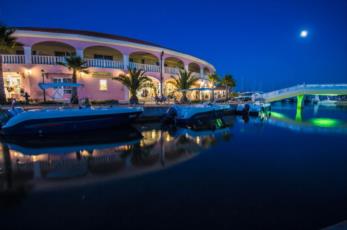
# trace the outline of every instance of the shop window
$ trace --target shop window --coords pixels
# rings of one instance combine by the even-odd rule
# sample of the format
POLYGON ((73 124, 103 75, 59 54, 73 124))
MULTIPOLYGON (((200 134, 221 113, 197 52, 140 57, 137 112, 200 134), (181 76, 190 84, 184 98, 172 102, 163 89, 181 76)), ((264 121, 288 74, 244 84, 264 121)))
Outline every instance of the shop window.
POLYGON ((107 91, 108 89, 107 80, 103 79, 99 80, 99 90, 102 91, 107 91))
MULTIPOLYGON (((53 81, 55 83, 72 83, 72 79, 68 78, 54 78, 53 81)), ((71 94, 72 92, 72 88, 70 87, 57 87, 56 89, 58 88, 64 91, 62 92, 65 94, 71 94)))

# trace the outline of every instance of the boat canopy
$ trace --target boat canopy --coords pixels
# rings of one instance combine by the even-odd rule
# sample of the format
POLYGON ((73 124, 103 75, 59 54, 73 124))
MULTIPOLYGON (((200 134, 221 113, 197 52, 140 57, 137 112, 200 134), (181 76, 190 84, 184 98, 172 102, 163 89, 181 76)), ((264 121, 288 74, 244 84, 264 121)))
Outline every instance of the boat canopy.
POLYGON ((82 87, 83 85, 84 84, 76 83, 67 83, 62 82, 58 83, 39 83, 39 87, 42 89, 54 88, 69 87, 73 87, 71 88, 75 87, 77 88, 78 87, 82 87))
POLYGON ((192 88, 188 89, 180 90, 181 92, 192 91, 196 91, 194 90, 199 91, 210 91, 215 89, 213 88, 192 88))
MULTIPOLYGON (((213 88, 193 88, 181 90, 179 90, 180 92, 195 91, 205 91, 220 90, 226 90, 222 87, 217 87, 213 88)), ((233 89, 231 88, 228 90, 230 91, 233 89)))

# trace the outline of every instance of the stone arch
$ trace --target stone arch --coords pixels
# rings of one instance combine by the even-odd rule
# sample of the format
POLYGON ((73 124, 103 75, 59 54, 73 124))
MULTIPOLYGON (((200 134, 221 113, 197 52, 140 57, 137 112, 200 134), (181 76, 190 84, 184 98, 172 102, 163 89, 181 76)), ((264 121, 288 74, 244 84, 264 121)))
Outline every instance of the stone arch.
POLYGON ((142 64, 155 65, 159 66, 159 58, 154 55, 150 53, 142 52, 134 52, 129 55, 129 61, 135 63, 142 64))
POLYGON ((160 81, 156 78, 152 76, 148 76, 147 74, 147 77, 151 79, 154 86, 154 88, 150 87, 146 87, 142 89, 137 92, 137 96, 140 101, 154 101, 154 97, 157 96, 159 96, 160 85, 160 81))
POLYGON ((178 58, 174 57, 169 57, 165 59, 164 63, 165 67, 174 68, 184 69, 184 62, 178 58))
POLYGON ((32 45, 32 54, 34 55, 47 56, 67 56, 76 54, 76 49, 72 46, 66 43, 61 42, 49 41, 41 41, 43 42, 39 42, 32 45))
POLYGON ((191 72, 200 73, 200 66, 196 63, 193 62, 188 65, 188 70, 191 72))
POLYGON ((83 56, 88 59, 99 59, 108 60, 119 61, 123 61, 123 54, 118 50, 114 48, 105 46, 88 46, 90 47, 86 47, 83 52, 83 56))
POLYGON ((209 68, 205 67, 204 67, 203 71, 205 76, 207 76, 211 74, 211 72, 209 68))
POLYGON ((24 55, 24 49, 22 44, 16 44, 16 46, 9 50, 4 50, 4 52, 3 50, 4 54, 15 55, 24 55))
POLYGON ((181 96, 179 92, 177 92, 177 90, 174 85, 174 80, 170 78, 164 81, 163 90, 163 94, 168 97, 173 97, 173 96, 177 98, 181 98, 179 97, 181 96))

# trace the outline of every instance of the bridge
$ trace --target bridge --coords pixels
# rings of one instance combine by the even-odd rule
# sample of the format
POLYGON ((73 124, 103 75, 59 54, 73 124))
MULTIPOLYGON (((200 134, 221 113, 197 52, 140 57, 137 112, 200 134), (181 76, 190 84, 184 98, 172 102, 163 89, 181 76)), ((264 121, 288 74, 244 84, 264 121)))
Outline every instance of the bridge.
POLYGON ((266 103, 267 102, 272 102, 279 101, 284 99, 293 97, 297 97, 297 107, 302 107, 302 103, 304 98, 304 95, 329 95, 333 96, 342 95, 347 95, 347 84, 301 84, 303 85, 299 85, 291 87, 270 92, 262 94, 260 94, 260 98, 264 99, 266 103))

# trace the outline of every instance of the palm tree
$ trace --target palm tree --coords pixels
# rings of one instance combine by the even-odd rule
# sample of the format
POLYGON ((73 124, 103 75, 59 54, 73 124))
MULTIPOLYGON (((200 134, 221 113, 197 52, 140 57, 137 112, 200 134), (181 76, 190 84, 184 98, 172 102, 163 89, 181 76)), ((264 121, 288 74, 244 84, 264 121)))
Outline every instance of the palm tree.
POLYGON ((221 83, 222 83, 223 87, 224 85, 226 89, 226 98, 228 101, 229 97, 229 92, 230 88, 234 88, 236 86, 236 82, 234 78, 231 74, 227 74, 229 75, 225 75, 221 83))
POLYGON ((219 81, 220 83, 220 77, 215 73, 208 75, 208 80, 211 82, 212 86, 212 95, 211 100, 213 103, 214 99, 214 90, 215 86, 219 81))
POLYGON ((112 79, 118 81, 122 84, 126 87, 127 87, 130 93, 130 103, 133 104, 138 104, 138 101, 137 92, 142 89, 148 87, 154 87, 154 86, 151 79, 145 75, 145 71, 141 69, 137 70, 138 69, 134 69, 128 68, 128 75, 124 74, 121 74, 117 77, 116 77, 112 79))
POLYGON ((187 94, 187 90, 189 89, 197 83, 198 80, 199 82, 199 78, 196 74, 196 73, 184 70, 180 70, 179 73, 179 77, 173 76, 170 77, 173 79, 173 84, 176 89, 177 90, 181 90, 182 92, 181 104, 182 103, 187 103, 188 101, 187 94))
MULTIPOLYGON (((65 58, 65 62, 58 62, 58 64, 64 66, 73 71, 72 76, 72 83, 77 83, 77 72, 89 74, 88 67, 86 67, 86 63, 80 56, 72 55, 70 56, 65 58)), ((78 104, 78 96, 77 89, 78 88, 74 87, 72 89, 71 99, 71 103, 74 104, 78 104)))
MULTIPOLYGON (((16 42, 16 38, 12 35, 15 31, 15 29, 13 28, 7 27, 3 25, 0 25, 0 54, 2 53, 6 53, 13 49, 16 45, 20 45, 16 42)), ((3 70, 3 62, 1 54, 0 57, 0 104, 4 104, 6 102, 6 98, 4 85, 3 70)))

